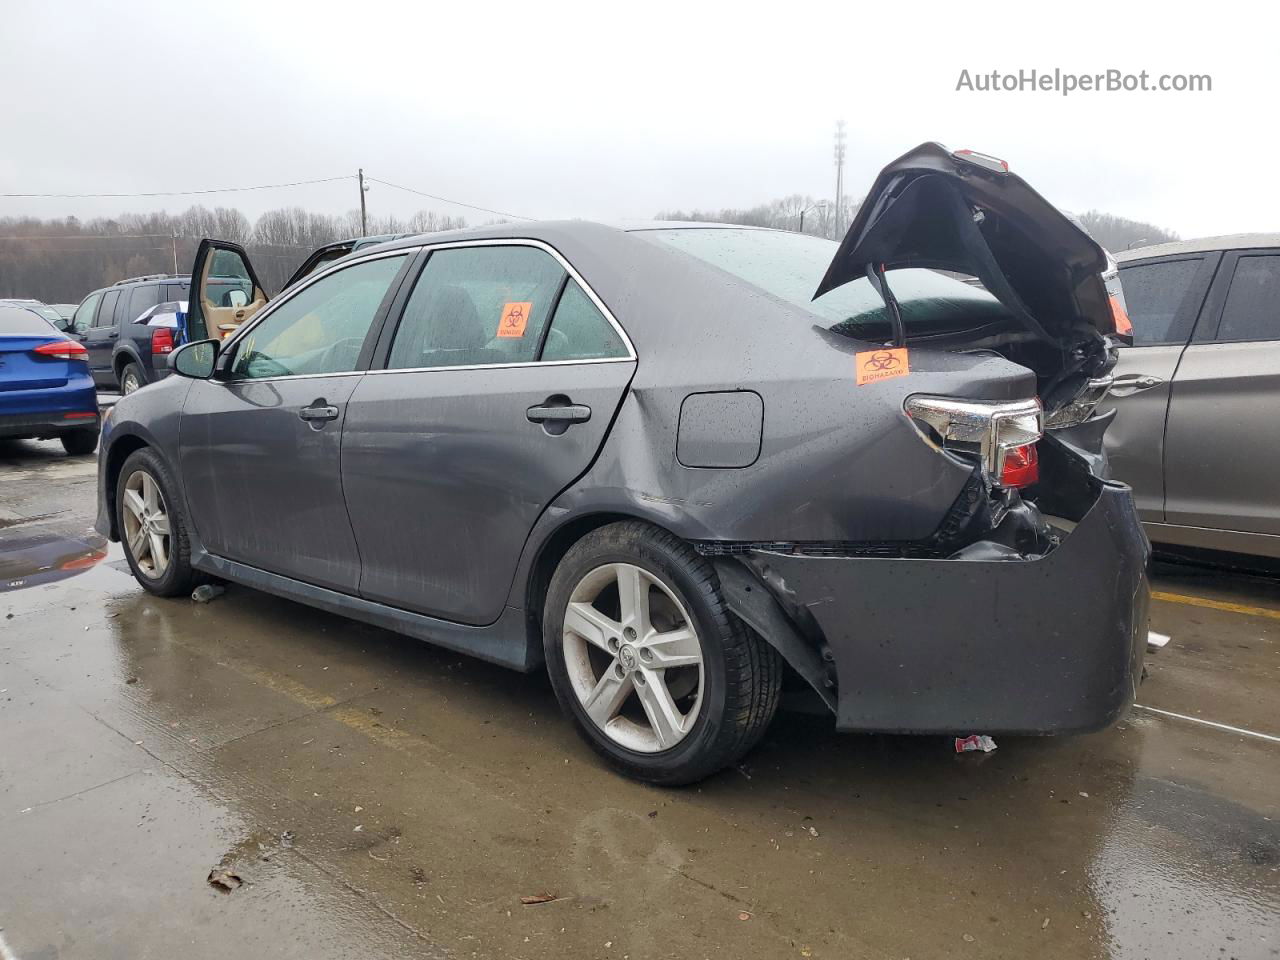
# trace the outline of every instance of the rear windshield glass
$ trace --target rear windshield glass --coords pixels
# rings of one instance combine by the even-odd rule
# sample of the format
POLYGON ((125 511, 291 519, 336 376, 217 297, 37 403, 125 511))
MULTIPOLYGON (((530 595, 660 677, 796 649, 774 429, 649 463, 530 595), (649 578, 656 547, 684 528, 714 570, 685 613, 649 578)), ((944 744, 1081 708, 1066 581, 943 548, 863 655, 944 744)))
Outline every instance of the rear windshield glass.
MULTIPOLYGON (((640 231, 637 235, 660 242, 706 262, 737 277, 779 299, 811 313, 829 330, 854 337, 880 336, 888 331, 889 321, 884 303, 865 278, 848 283, 815 300, 811 298, 839 246, 835 242, 807 235, 777 231, 724 228, 689 228, 640 231)), ((887 273, 890 288, 898 300, 906 327, 933 330, 958 328, 1007 317, 1009 312, 987 291, 925 268, 904 268, 887 273)))
POLYGON ((51 324, 36 313, 30 310, 22 308, 0 307, 0 336, 45 336, 59 332, 51 324))

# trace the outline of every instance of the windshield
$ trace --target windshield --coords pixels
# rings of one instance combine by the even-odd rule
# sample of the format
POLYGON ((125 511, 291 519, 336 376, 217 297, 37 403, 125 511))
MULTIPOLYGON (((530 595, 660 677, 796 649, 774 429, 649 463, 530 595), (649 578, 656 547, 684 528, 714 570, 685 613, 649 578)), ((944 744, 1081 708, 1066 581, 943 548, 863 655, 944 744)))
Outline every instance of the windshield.
MULTIPOLYGON (((796 233, 730 227, 665 229, 637 232, 641 235, 691 255, 741 279, 775 297, 812 314, 829 330, 854 337, 879 336, 889 328, 889 317, 881 299, 865 278, 844 285, 815 300, 811 298, 839 246, 833 241, 796 233)), ((898 300, 905 326, 929 331, 957 328, 1007 317, 1009 312, 987 292, 926 268, 895 269, 887 274, 889 285, 898 300)))

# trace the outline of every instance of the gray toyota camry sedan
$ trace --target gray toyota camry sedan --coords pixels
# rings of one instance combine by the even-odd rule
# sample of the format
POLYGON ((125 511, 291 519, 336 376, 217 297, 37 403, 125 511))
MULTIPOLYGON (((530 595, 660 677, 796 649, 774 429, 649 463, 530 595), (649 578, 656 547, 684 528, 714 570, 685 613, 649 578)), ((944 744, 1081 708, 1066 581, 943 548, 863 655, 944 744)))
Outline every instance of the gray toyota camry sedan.
POLYGON ((525 671, 545 669, 566 714, 601 757, 626 774, 660 784, 690 783, 736 761, 766 730, 786 684, 822 701, 842 731, 1057 734, 1098 729, 1115 720, 1133 699, 1146 640, 1148 547, 1127 486, 1108 480, 1101 438, 1112 417, 1095 414, 1115 360, 1103 250, 997 159, 926 143, 883 170, 843 242, 744 227, 652 222, 623 228, 576 222, 507 225, 390 241, 335 261, 269 301, 242 248, 206 240, 193 267, 189 343, 172 355, 175 375, 119 401, 103 427, 98 529, 121 542, 137 580, 154 595, 181 596, 206 579, 230 580, 525 671), (980 289, 939 271, 979 278, 980 289))

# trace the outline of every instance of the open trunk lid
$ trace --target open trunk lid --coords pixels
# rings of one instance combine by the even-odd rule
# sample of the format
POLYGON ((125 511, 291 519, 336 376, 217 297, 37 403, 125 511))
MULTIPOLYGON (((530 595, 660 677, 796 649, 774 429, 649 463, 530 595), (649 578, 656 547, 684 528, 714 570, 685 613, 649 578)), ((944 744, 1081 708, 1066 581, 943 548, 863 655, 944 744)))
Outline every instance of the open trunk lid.
POLYGON ((1115 333, 1114 316, 1103 277, 1108 265, 1105 252, 1091 237, 998 160, 964 151, 953 153, 937 143, 923 143, 881 170, 814 295, 814 299, 846 283, 894 268, 913 267, 949 271, 975 276, 1007 309, 1027 337, 1040 343, 1045 360, 1035 365, 1041 382, 1041 397, 1048 411, 1072 401, 1091 378, 1101 376, 1114 361, 1106 339, 1115 333))

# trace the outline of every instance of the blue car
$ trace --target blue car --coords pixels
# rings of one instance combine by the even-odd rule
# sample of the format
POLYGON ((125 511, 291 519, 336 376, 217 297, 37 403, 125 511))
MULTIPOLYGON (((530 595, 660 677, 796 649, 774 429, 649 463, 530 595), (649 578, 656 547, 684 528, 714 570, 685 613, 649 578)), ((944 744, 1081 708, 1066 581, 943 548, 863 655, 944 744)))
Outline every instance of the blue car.
POLYGON ((69 455, 91 454, 97 446, 100 423, 95 387, 89 371, 85 346, 69 339, 37 313, 24 307, 0 306, 0 438, 59 438, 69 455))

